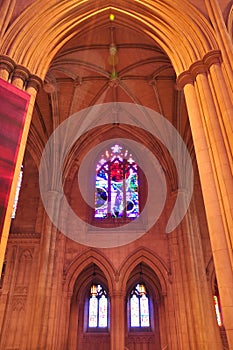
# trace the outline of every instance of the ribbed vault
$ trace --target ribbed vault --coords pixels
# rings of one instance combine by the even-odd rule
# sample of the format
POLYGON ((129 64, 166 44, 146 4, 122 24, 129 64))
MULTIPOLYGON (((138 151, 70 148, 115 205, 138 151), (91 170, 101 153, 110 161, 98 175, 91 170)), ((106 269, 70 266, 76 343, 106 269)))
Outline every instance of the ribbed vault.
POLYGON ((28 68, 30 72, 44 79, 52 60, 61 47, 77 34, 89 30, 93 30, 97 27, 106 25, 109 13, 112 12, 116 14, 116 20, 124 26, 133 28, 137 31, 142 31, 148 35, 166 52, 172 63, 177 75, 188 69, 193 62, 201 59, 209 51, 217 48, 211 26, 200 12, 187 1, 170 0, 158 1, 141 1, 137 0, 121 1, 115 6, 109 1, 103 4, 97 1, 75 1, 71 0, 58 3, 54 0, 48 1, 37 0, 20 15, 4 34, 0 48, 2 54, 9 55, 15 62, 28 68))

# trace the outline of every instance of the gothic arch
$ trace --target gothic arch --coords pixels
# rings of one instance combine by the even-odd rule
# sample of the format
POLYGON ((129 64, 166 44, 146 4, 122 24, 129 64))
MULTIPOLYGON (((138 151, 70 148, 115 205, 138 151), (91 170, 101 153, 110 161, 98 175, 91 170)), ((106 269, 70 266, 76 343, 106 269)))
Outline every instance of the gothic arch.
POLYGON ((91 264, 95 264, 103 273, 106 279, 108 284, 109 292, 113 291, 115 273, 114 269, 112 265, 105 255, 93 249, 89 249, 91 250, 86 251, 75 258, 72 262, 67 268, 64 273, 64 277, 65 281, 64 286, 64 290, 68 292, 72 293, 78 276, 82 273, 82 271, 86 268, 91 264))
MULTIPOLYGON (((166 175, 166 180, 169 191, 176 191, 178 187, 177 170, 171 158, 169 153, 162 143, 151 135, 146 131, 126 124, 122 126, 108 125, 104 125, 97 129, 95 128, 89 130, 87 134, 80 138, 79 142, 76 142, 68 153, 64 162, 64 171, 63 176, 66 180, 69 176, 69 181, 72 182, 77 174, 78 168, 86 154, 101 141, 109 140, 120 137, 124 139, 131 139, 146 146, 151 152, 153 152, 159 161, 166 175)), ((136 153, 133 157, 137 157, 136 153)))
POLYGON ((188 69, 192 63, 203 58, 204 55, 210 51, 218 48, 211 26, 201 13, 187 1, 167 0, 162 2, 158 1, 152 3, 148 2, 140 3, 134 0, 129 1, 117 7, 113 7, 110 2, 101 6, 95 1, 84 2, 82 1, 73 2, 73 0, 58 3, 54 0, 48 2, 46 1, 37 0, 28 8, 24 11, 21 15, 10 27, 3 36, 0 48, 3 55, 10 56, 16 63, 25 67, 32 73, 44 79, 50 64, 55 55, 64 44, 81 30, 85 31, 89 25, 89 21, 96 18, 96 26, 104 26, 106 22, 106 17, 112 11, 117 15, 121 16, 121 22, 126 26, 130 26, 137 30, 142 30, 154 39, 163 49, 167 54, 171 60, 177 75, 188 69))
POLYGON ((123 262, 119 270, 119 289, 125 291, 127 288, 127 284, 131 274, 136 267, 141 263, 146 265, 157 275, 161 289, 161 295, 167 295, 167 286, 169 274, 169 270, 165 263, 161 258, 157 256, 148 249, 146 248, 139 248, 130 255, 127 260, 123 262))

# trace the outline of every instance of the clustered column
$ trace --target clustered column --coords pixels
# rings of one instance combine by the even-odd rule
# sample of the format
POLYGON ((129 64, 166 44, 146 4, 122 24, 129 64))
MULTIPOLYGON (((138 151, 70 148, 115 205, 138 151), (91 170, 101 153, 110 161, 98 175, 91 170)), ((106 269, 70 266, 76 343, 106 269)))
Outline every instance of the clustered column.
POLYGON ((232 123, 230 120, 229 115, 233 113, 233 107, 229 95, 227 87, 221 72, 221 58, 218 50, 207 54, 202 61, 195 62, 188 71, 181 74, 176 81, 179 88, 184 88, 187 106, 201 182, 211 242, 216 273, 221 301, 224 323, 230 348, 233 349, 233 265, 232 252, 233 210, 232 206, 233 202, 233 186, 231 166, 232 164, 232 150, 229 138, 232 138, 232 123))

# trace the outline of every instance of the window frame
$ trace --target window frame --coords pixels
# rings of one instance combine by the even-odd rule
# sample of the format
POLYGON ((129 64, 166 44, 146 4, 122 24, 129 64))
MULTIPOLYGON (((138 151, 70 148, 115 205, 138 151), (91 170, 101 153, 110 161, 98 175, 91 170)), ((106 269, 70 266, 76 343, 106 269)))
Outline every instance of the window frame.
POLYGON ((99 282, 93 282, 89 285, 88 292, 88 293, 86 301, 86 307, 84 307, 84 316, 86 319, 86 332, 89 333, 109 333, 110 327, 110 300, 108 292, 103 283, 99 282), (99 324, 99 301, 101 297, 98 298, 97 313, 97 326, 95 327, 91 327, 89 324, 90 301, 92 297, 91 294, 91 287, 93 284, 97 286, 99 285, 102 287, 103 291, 104 292, 107 299, 107 326, 105 327, 100 327, 99 324))
MULTIPOLYGON (((105 227, 107 226, 112 227, 116 227, 127 224, 137 219, 141 220, 140 217, 146 203, 147 199, 147 183, 145 175, 142 171, 138 165, 136 157, 125 145, 118 145, 124 149, 124 150, 128 150, 128 154, 132 157, 133 160, 136 165, 137 169, 136 168, 138 186, 137 190, 138 202, 138 216, 134 217, 128 217, 125 215, 121 217, 112 217, 108 211, 106 218, 96 217, 96 179, 97 173, 96 168, 101 159, 101 153, 97 156, 95 164, 93 166, 94 175, 93 180, 93 190, 94 194, 93 199, 93 208, 90 215, 91 223, 95 226, 105 227)), ((102 153, 108 151, 115 144, 114 142, 105 149, 102 153)), ((122 163, 127 164, 129 157, 124 158, 122 163)), ((106 164, 111 159, 107 159, 106 164)), ((110 190, 108 186, 108 195, 110 190)), ((117 154, 116 159, 118 158, 119 154, 117 154)))
POLYGON ((145 283, 140 282, 136 282, 131 287, 128 294, 128 301, 127 299, 128 309, 127 317, 128 323, 128 328, 129 332, 135 332, 144 333, 153 332, 153 315, 154 311, 153 306, 153 302, 147 287, 146 287, 145 283), (149 326, 131 326, 131 299, 135 294, 138 299, 139 301, 139 323, 141 323, 141 319, 140 300, 141 296, 137 296, 135 292, 136 288, 139 284, 143 284, 145 288, 147 297, 148 299, 149 321, 149 326))

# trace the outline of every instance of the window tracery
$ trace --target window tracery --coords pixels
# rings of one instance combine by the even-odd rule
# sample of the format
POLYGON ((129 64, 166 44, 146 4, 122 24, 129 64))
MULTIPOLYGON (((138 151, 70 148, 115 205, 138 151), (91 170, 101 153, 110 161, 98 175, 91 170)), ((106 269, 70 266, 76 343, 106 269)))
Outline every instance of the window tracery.
POLYGON ((135 218, 139 216, 139 193, 138 189, 139 185, 138 174, 138 167, 132 155, 128 150, 117 144, 116 144, 110 148, 106 150, 97 164, 96 169, 95 194, 95 218, 103 219, 108 217, 115 218, 135 218))
POLYGON ((108 298, 106 290, 99 284, 92 284, 90 291, 89 303, 88 308, 88 328, 91 329, 103 329, 108 327, 108 298))
POLYGON ((130 294, 130 327, 133 328, 137 327, 138 328, 149 328, 150 326, 150 315, 149 298, 145 285, 142 283, 138 283, 132 290, 130 294))

